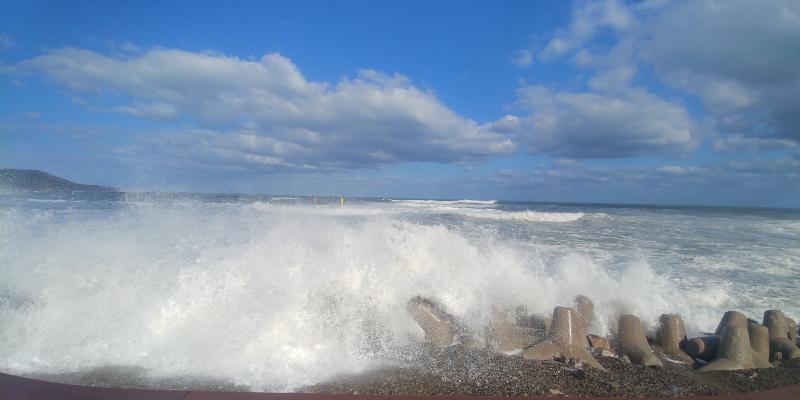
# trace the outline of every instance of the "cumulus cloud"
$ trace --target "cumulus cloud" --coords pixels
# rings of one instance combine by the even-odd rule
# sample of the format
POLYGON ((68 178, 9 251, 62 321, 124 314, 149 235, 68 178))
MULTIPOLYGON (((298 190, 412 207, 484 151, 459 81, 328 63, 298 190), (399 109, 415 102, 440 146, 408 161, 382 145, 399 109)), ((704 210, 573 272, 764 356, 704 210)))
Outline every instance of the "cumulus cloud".
POLYGON ((785 141, 800 142, 800 40, 800 3, 793 0, 774 0, 759 2, 743 0, 717 1, 647 1, 635 3, 607 2, 577 3, 568 26, 558 31, 538 55, 544 60, 571 55, 576 66, 590 70, 588 85, 595 92, 628 91, 638 72, 643 69, 652 70, 661 82, 699 97, 716 134, 731 137, 720 141, 714 147, 725 152, 750 140, 749 147, 767 149, 787 146, 785 141))
POLYGON ((610 94, 587 92, 558 92, 543 86, 533 86, 520 89, 520 106, 531 111, 526 117, 508 116, 494 124, 494 129, 510 131, 519 142, 527 144, 531 153, 545 153, 561 157, 576 159, 595 158, 613 158, 651 154, 685 152, 695 148, 697 143, 692 131, 692 122, 687 111, 679 104, 667 101, 642 90, 631 90, 624 93, 610 94))
POLYGON ((624 30, 629 28, 635 21, 630 11, 619 0, 607 0, 609 1, 593 2, 587 3, 582 6, 573 9, 571 22, 567 28, 558 30, 555 35, 539 53, 539 57, 545 60, 560 56, 582 46, 600 30, 607 28, 611 28, 615 30, 624 30))
POLYGON ((129 56, 107 55, 84 49, 61 48, 19 63, 17 70, 40 72, 56 83, 75 92, 97 94, 95 99, 123 97, 123 104, 110 108, 119 112, 141 117, 160 119, 188 118, 198 123, 202 133, 192 137, 179 133, 162 133, 155 135, 163 145, 180 150, 188 158, 194 156, 213 162, 224 164, 307 169, 364 167, 409 161, 462 162, 512 152, 515 146, 508 138, 459 115, 440 102, 433 93, 416 88, 405 76, 384 74, 371 70, 361 70, 355 78, 345 78, 335 83, 308 81, 292 61, 279 54, 268 54, 257 60, 245 60, 220 54, 191 52, 172 49, 153 49, 129 56))
POLYGON ((687 109, 678 101, 662 98, 645 87, 633 84, 640 69, 639 55, 644 27, 643 19, 662 6, 654 2, 641 3, 633 6, 620 1, 581 2, 573 9, 571 21, 567 27, 556 31, 555 35, 538 54, 539 59, 545 62, 561 57, 568 57, 579 67, 593 72, 585 80, 585 88, 566 91, 558 88, 536 85, 520 88, 518 103, 524 115, 511 115, 491 125, 498 132, 510 132, 519 143, 527 144, 531 153, 580 159, 589 158, 616 158, 646 155, 673 155, 693 151, 700 143, 700 135, 687 109))
POLYGON ((643 41, 643 58, 654 66, 668 82, 698 94, 712 113, 719 119, 735 118, 738 134, 800 139, 800 39, 800 3, 792 0, 775 0, 760 2, 734 0, 722 2, 680 2, 664 7, 650 26, 648 38, 643 41))

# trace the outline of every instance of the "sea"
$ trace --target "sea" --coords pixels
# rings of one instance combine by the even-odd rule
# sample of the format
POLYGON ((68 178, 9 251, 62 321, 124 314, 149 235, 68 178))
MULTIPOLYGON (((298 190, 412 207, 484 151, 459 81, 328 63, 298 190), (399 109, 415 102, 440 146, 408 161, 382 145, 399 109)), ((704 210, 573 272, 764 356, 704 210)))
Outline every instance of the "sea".
POLYGON ((226 382, 246 390, 292 391, 345 374, 354 374, 407 361, 403 347, 422 340, 423 332, 406 311, 409 299, 418 296, 432 299, 479 335, 494 311, 519 310, 546 316, 581 293, 595 302, 595 316, 588 331, 602 335, 612 334, 619 314, 633 312, 652 333, 662 312, 681 314, 690 336, 713 331, 725 310, 738 310, 759 321, 766 309, 782 309, 789 317, 800 318, 800 210, 677 206, 549 203, 456 199, 449 200, 205 194, 85 192, 0 192, 0 372, 29 376, 64 376, 111 366, 134 368, 150 378, 203 377, 226 382))

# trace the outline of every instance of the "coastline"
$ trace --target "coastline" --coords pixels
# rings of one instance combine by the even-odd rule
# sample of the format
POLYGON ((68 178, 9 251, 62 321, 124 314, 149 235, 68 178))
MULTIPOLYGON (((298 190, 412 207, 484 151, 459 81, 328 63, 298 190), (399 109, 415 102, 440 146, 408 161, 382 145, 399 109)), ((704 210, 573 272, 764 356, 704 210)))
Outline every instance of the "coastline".
MULTIPOLYGON (((573 397, 663 398, 705 396, 727 396, 749 393, 760 393, 785 387, 800 392, 800 360, 776 362, 773 368, 699 372, 690 365, 670 362, 659 368, 633 365, 614 357, 597 356, 605 371, 583 365, 571 359, 547 361, 528 360, 487 350, 472 349, 459 345, 439 347, 428 344, 419 344, 406 349, 413 360, 402 364, 374 369, 358 374, 338 376, 320 383, 300 388, 289 396, 318 395, 321 400, 329 395, 366 397, 371 396, 410 396, 573 397)), ((253 399, 274 397, 276 393, 261 393, 227 382, 207 378, 189 377, 169 379, 148 377, 144 370, 133 367, 105 367, 81 373, 40 374, 26 378, 11 377, 33 386, 51 385, 51 389, 62 385, 72 391, 106 393, 112 398, 124 392, 136 392, 142 398, 150 398, 159 393, 203 393, 202 398, 233 398, 243 395, 253 399)), ((11 389, 12 385, 0 385, 0 395, 11 389)), ((46 398, 31 395, 30 399, 46 398)))
POLYGON ((690 365, 668 361, 663 355, 657 355, 664 360, 664 367, 656 368, 630 364, 613 357, 597 356, 605 371, 586 366, 569 359, 558 361, 539 361, 456 345, 448 347, 423 346, 415 353, 416 359, 412 364, 377 370, 357 375, 343 376, 306 388, 301 391, 311 393, 341 394, 435 396, 450 395, 500 396, 577 396, 608 397, 671 397, 725 395, 762 391, 800 384, 800 360, 776 362, 773 368, 699 372, 690 365))

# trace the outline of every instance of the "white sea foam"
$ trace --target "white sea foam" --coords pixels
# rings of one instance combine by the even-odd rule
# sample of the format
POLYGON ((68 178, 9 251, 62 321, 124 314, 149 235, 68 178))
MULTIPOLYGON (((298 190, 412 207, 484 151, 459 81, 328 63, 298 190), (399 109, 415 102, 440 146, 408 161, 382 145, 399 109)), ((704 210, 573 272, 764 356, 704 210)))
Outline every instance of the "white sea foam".
POLYGON ((398 211, 375 205, 349 205, 346 207, 342 207, 337 204, 325 204, 321 205, 313 204, 296 205, 276 204, 264 202, 255 202, 251 205, 256 210, 267 213, 286 216, 298 216, 302 215, 309 216, 375 216, 383 214, 389 214, 398 211))
POLYGON ((409 206, 439 206, 454 205, 478 207, 494 206, 498 202, 495 200, 472 200, 468 199, 460 200, 400 200, 390 199, 391 202, 397 203, 409 206))
POLYGON ((476 200, 455 200, 451 201, 437 200, 391 200, 396 204, 407 207, 426 210, 433 213, 441 213, 452 214, 469 217, 502 221, 558 222, 568 222, 577 220, 583 217, 585 213, 579 212, 574 213, 533 211, 531 210, 513 211, 499 210, 494 208, 498 202, 491 200, 486 201, 476 200))
POLYGON ((581 212, 570 213, 554 212, 540 212, 528 210, 518 211, 507 211, 488 209, 469 210, 465 209, 453 209, 452 213, 474 218, 491 219, 505 221, 520 221, 543 222, 568 222, 575 221, 582 218, 585 214, 581 212))
MULTIPOLYGON (((577 230, 558 236, 558 246, 542 242, 556 230, 533 239, 504 236, 492 228, 450 226, 406 220, 406 209, 374 203, 346 207, 313 205, 239 204, 211 204, 193 201, 161 203, 157 202, 133 204, 116 211, 92 212, 0 208, 0 356, 0 370, 16 373, 66 372, 110 365, 127 365, 145 368, 151 376, 211 376, 260 390, 291 390, 341 374, 361 371, 395 355, 395 350, 409 341, 421 339, 421 331, 405 312, 406 301, 417 295, 433 298, 479 331, 493 308, 508 309, 523 305, 533 313, 549 314, 554 306, 569 304, 574 294, 584 294, 595 300, 597 315, 591 330, 602 335, 613 328, 617 314, 633 312, 652 328, 662 312, 682 313, 691 332, 713 329, 721 313, 734 305, 735 297, 748 295, 729 285, 703 286, 707 281, 656 267, 632 245, 611 247, 595 238, 610 221, 599 221, 597 230, 586 234, 594 241, 582 242, 577 230), (593 257, 601 251, 609 257, 593 257)), ((571 224, 529 224, 539 229, 570 229, 571 224)), ((755 310, 771 306, 755 295, 747 299, 755 310)), ((475 209, 488 215, 497 210, 475 209)))

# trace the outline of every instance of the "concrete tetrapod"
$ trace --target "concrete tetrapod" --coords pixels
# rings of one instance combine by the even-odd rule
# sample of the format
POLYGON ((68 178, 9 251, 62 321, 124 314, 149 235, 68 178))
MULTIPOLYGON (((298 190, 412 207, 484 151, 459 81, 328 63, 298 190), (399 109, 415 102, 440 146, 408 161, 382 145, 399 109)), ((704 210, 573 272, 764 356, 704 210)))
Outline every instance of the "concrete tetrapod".
POLYGON ((547 339, 541 343, 527 349, 523 353, 524 359, 543 360, 550 360, 561 356, 576 359, 598 369, 605 370, 588 350, 588 344, 584 327, 576 310, 568 307, 555 307, 547 339))
POLYGON ((706 361, 710 361, 714 358, 719 341, 719 336, 706 336, 702 337, 697 337, 689 339, 683 344, 683 350, 692 357, 698 359, 706 361))
POLYGON ((545 331, 546 332, 549 328, 551 323, 551 319, 549 316, 535 315, 529 315, 524 307, 520 307, 516 309, 515 325, 521 328, 527 328, 545 331))
POLYGON ((727 311, 723 316, 714 333, 717 336, 722 336, 724 329, 728 326, 737 326, 746 329, 749 323, 747 317, 743 314, 737 311, 727 311))
POLYGON ((656 334, 655 342, 663 351, 666 356, 678 361, 689 364, 693 364, 693 358, 680 349, 680 345, 686 338, 686 334, 684 324, 680 316, 673 314, 662 314, 659 319, 659 325, 656 334))
POLYGON ((577 295, 574 299, 575 308, 578 314, 582 321, 584 328, 586 329, 591 321, 593 317, 594 304, 588 297, 581 295, 577 295))
POLYGON ((430 300, 420 297, 415 297, 410 300, 408 304, 408 310, 411 315, 424 331, 426 339, 438 346, 450 346, 456 341, 457 327, 452 317, 430 300))
POLYGON ((543 331, 535 329, 518 327, 508 321, 507 313, 495 311, 489 329, 489 341, 496 350, 506 353, 516 353, 533 344, 539 341, 538 333, 543 331))
POLYGON ((717 349, 715 359, 698 370, 703 371, 732 370, 750 368, 754 368, 753 355, 754 351, 751 347, 747 328, 735 323, 723 327, 722 334, 717 349))
POLYGON ((770 363, 769 334, 768 328, 760 324, 752 322, 748 324, 748 332, 750 344, 753 351, 753 361, 756 368, 771 368, 772 364, 770 363))
MULTIPOLYGON (((721 333, 716 348, 714 358, 710 363, 700 368, 700 371, 731 370, 749 368, 767 368, 771 366, 765 359, 767 348, 765 341, 765 329, 756 322, 749 321, 744 314, 734 311, 729 311, 724 314, 715 332, 721 333)), ((693 343, 687 343, 689 347, 693 343)))
POLYGON ((619 350, 620 353, 628 356, 632 363, 647 366, 663 366, 662 362, 655 356, 647 341, 641 322, 637 317, 631 314, 624 314, 619 318, 617 335, 619 350))
POLYGON ((796 321, 788 317, 786 317, 787 324, 788 330, 789 338, 792 342, 796 342, 797 341, 798 333, 798 326, 796 321))
POLYGON ((783 312, 779 310, 769 310, 764 312, 763 325, 767 327, 769 331, 769 346, 770 355, 777 353, 781 353, 784 360, 788 360, 800 358, 800 348, 790 339, 792 335, 789 331, 789 324, 783 312))

